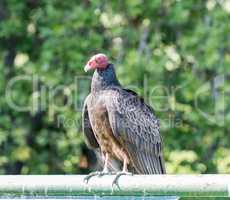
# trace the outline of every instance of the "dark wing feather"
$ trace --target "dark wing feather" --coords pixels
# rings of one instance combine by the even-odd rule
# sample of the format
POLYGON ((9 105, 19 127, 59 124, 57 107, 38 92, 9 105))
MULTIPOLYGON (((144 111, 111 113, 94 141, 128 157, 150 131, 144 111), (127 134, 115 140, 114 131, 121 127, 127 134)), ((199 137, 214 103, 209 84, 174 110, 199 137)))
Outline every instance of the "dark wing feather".
POLYGON ((162 154, 162 140, 159 131, 159 122, 156 118, 153 112, 152 108, 144 103, 143 99, 139 98, 136 93, 132 92, 129 90, 124 90, 120 88, 114 88, 107 91, 105 100, 109 118, 110 123, 113 133, 116 138, 122 145, 130 155, 132 162, 137 172, 141 174, 161 174, 165 173, 165 169, 164 162, 162 154))
POLYGON ((92 149, 97 148, 99 148, 99 145, 97 141, 93 132, 89 118, 88 112, 87 101, 90 96, 88 96, 85 100, 83 107, 82 114, 82 127, 85 138, 85 141, 88 147, 92 149))

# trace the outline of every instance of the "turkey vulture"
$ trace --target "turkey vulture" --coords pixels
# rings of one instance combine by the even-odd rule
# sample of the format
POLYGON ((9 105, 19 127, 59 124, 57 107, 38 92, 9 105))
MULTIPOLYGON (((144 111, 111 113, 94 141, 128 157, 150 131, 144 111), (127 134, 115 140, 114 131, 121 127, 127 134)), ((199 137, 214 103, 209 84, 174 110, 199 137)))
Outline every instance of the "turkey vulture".
MULTIPOLYGON (((88 61, 85 67, 85 71, 94 69, 95 71, 92 78, 91 87, 91 92, 86 98, 84 103, 82 115, 83 119, 83 130, 87 146, 93 149, 99 149, 105 158, 104 165, 104 169, 101 173, 108 173, 108 166, 109 160, 113 159, 121 161, 123 164, 123 170, 120 174, 127 174, 129 169, 134 169, 134 172, 140 174, 162 174, 166 173, 165 170, 164 161, 162 153, 162 141, 159 130, 159 121, 156 117, 152 108, 144 102, 144 100, 131 90, 125 89, 123 88, 117 79, 113 64, 109 63, 108 58, 103 54, 97 54, 88 61)), ((99 175, 100 173, 93 173, 99 175)))

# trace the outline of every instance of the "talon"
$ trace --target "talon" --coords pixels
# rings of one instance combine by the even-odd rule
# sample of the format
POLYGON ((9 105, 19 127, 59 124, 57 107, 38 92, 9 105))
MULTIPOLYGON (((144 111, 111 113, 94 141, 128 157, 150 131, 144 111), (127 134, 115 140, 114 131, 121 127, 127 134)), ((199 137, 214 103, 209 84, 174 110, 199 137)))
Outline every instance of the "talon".
POLYGON ((93 172, 89 174, 85 177, 83 181, 87 184, 88 184, 90 178, 92 178, 94 176, 100 175, 100 172, 98 171, 94 172, 93 172))
POLYGON ((97 172, 93 172, 89 174, 85 177, 83 181, 87 184, 88 184, 90 178, 92 178, 94 176, 99 176, 100 177, 106 175, 114 175, 114 173, 113 172, 105 171, 95 171, 97 172))
POLYGON ((125 175, 131 175, 132 177, 133 174, 129 172, 124 171, 116 173, 116 177, 114 179, 112 183, 112 192, 114 188, 114 184, 115 185, 118 187, 119 187, 118 182, 117 182, 120 177, 120 176, 125 175))

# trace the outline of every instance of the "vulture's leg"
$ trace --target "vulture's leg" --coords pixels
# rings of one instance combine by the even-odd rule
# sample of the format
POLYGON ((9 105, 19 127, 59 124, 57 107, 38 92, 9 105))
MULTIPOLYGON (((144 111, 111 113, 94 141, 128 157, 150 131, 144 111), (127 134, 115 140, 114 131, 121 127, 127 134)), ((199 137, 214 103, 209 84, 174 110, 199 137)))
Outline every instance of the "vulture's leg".
POLYGON ((102 172, 104 173, 108 173, 108 164, 109 156, 107 152, 105 155, 105 158, 103 170, 102 172))
POLYGON ((94 176, 98 176, 109 175, 113 173, 109 172, 108 167, 109 156, 107 152, 105 155, 105 158, 103 171, 99 171, 93 172, 88 175, 84 178, 84 182, 88 183, 89 179, 94 176))
POLYGON ((112 189, 113 191, 113 186, 116 185, 118 186, 118 183, 117 182, 120 176, 125 175, 134 175, 132 173, 128 172, 127 165, 127 158, 124 158, 123 165, 123 170, 119 172, 117 172, 115 178, 112 183, 112 189))

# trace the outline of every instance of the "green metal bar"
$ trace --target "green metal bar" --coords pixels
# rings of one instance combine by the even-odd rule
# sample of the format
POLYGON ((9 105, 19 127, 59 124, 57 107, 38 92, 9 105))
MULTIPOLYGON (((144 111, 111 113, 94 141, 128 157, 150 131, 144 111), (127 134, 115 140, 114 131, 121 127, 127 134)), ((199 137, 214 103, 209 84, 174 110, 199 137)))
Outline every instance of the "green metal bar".
POLYGON ((143 175, 121 176, 118 181, 118 186, 115 186, 112 190, 111 184, 115 176, 111 175, 99 177, 92 177, 89 181, 88 185, 85 184, 83 180, 85 176, 83 175, 2 175, 0 178, 0 197, 5 196, 41 196, 45 197, 56 196, 93 196, 91 195, 110 196, 112 195, 117 196, 177 196, 184 197, 199 196, 208 197, 213 196, 230 197, 230 175, 143 175))

